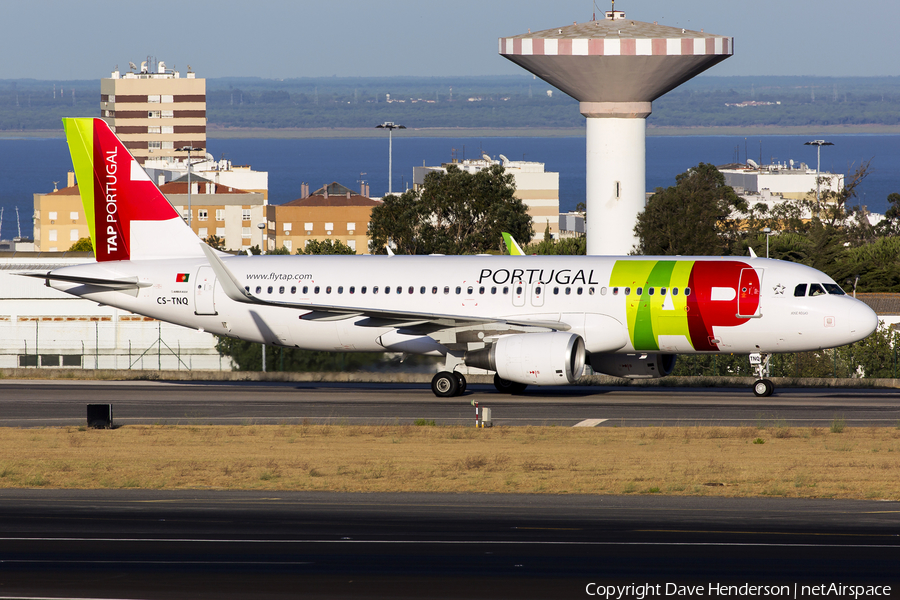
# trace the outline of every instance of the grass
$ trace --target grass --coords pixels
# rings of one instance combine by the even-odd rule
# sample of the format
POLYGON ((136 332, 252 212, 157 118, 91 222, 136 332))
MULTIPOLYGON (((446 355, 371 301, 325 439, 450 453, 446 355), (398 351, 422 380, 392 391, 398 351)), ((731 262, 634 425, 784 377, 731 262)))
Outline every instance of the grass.
POLYGON ((845 428, 838 435, 827 428, 790 428, 777 420, 764 427, 603 427, 587 429, 552 427, 498 427, 483 430, 472 427, 395 425, 365 426, 346 425, 126 426, 111 431, 76 428, 0 429, 0 488, 206 489, 440 492, 620 494, 812 497, 900 500, 900 480, 896 476, 896 453, 900 451, 900 430, 893 428, 845 428))

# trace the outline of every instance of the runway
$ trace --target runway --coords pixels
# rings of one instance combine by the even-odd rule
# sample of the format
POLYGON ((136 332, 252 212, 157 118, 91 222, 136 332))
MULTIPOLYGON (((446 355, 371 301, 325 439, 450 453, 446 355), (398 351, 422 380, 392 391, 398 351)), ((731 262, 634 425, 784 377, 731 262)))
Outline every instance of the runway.
POLYGON ((900 582, 900 515, 896 503, 816 500, 500 495, 302 493, 1 490, 0 495, 0 597, 183 598, 585 598, 599 586, 655 585, 700 586, 707 597, 712 586, 785 586, 793 593, 805 586, 826 584, 892 586, 892 596, 900 582))
POLYGON ((115 424, 219 424, 336 423, 359 424, 411 423, 418 419, 434 420, 438 425, 464 425, 474 423, 473 400, 492 409, 494 426, 554 425, 559 426, 589 425, 599 427, 701 425, 729 426, 781 424, 826 427, 836 418, 843 418, 848 426, 900 426, 900 392, 893 390, 783 388, 770 398, 756 398, 748 389, 603 387, 553 387, 528 389, 524 395, 514 396, 497 393, 492 386, 472 385, 464 396, 448 399, 435 398, 426 384, 371 384, 223 382, 193 382, 0 380, 0 426, 30 427, 84 425, 87 403, 112 403, 115 424))

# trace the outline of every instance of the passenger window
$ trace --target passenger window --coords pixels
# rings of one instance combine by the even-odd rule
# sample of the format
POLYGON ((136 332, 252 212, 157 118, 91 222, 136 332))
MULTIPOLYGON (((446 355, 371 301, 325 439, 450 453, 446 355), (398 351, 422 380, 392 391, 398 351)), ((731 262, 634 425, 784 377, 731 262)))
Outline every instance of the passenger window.
POLYGON ((296 294, 297 289, 296 286, 292 286, 291 289, 291 294, 296 294))
POLYGON ((806 294, 807 284, 798 284, 795 288, 794 292, 794 296, 797 297, 802 297, 806 296, 806 294))
POLYGON ((578 287, 576 291, 577 295, 582 295, 583 291, 583 289, 582 287, 578 287))
POLYGON ((362 294, 366 294, 367 292, 367 286, 362 286, 361 288, 361 292, 362 294))
POLYGON ((820 284, 815 283, 810 285, 809 290, 809 296, 811 297, 816 296, 825 295, 826 292, 820 284))
POLYGON ((450 289, 449 286, 445 286, 444 289, 444 293, 445 295, 450 293, 450 289))
POLYGON ((308 286, 303 286, 302 291, 302 292, 304 295, 308 294, 308 286))
POLYGON ((455 293, 458 295, 461 294, 461 287, 459 286, 458 285, 455 289, 455 293))
POLYGON ((332 290, 332 288, 331 286, 327 286, 325 292, 326 294, 330 294, 332 290))
POLYGON ((624 290, 624 294, 625 296, 629 296, 630 294, 630 287, 625 287, 624 290))
POLYGON ((660 295, 665 297, 667 289, 663 287, 663 288, 660 289, 660 295))
POLYGON ((437 294, 438 292, 438 287, 436 286, 435 285, 432 289, 432 294, 437 294))
POLYGON ((619 291, 619 288, 617 287, 613 287, 612 294, 613 295, 618 295, 619 291))
POLYGON ((690 296, 691 294, 691 289, 690 287, 686 287, 684 290, 684 295, 686 296, 690 296))
POLYGON ((260 294, 262 290, 263 289, 259 286, 257 286, 256 289, 255 293, 258 294, 260 294))
POLYGON ((672 294, 673 296, 677 296, 678 294, 678 288, 676 287, 677 288, 672 288, 672 294))
POLYGON ((390 290, 391 290, 390 286, 385 286, 384 291, 385 294, 390 294, 390 290))
POLYGON ((553 292, 554 295, 558 295, 559 293, 560 288, 558 287, 554 287, 553 292))
POLYGON ((496 294, 497 292, 497 288, 498 287, 494 286, 492 287, 491 288, 491 294, 496 294))
POLYGON ((315 286, 314 289, 314 294, 318 294, 320 292, 320 288, 319 286, 315 286))
POLYGON ((504 286, 502 291, 503 295, 507 295, 509 291, 509 287, 508 286, 504 286))
POLYGON ((397 294, 402 294, 402 288, 401 286, 397 286, 396 291, 397 294))
POLYGON ((539 296, 541 294, 542 290, 543 289, 539 286, 538 285, 535 289, 535 294, 539 296))
POLYGON ((517 286, 516 289, 516 295, 522 295, 523 291, 523 290, 522 286, 517 286))
POLYGON ((349 293, 351 294, 354 294, 355 292, 355 286, 351 286, 349 289, 349 293))
POLYGON ((271 286, 270 285, 267 289, 267 293, 270 294, 273 292, 273 287, 271 286))
POLYGON ((426 288, 425 286, 421 286, 420 289, 420 294, 425 294, 426 292, 426 288))
POLYGON ((338 295, 343 293, 343 286, 339 286, 337 290, 338 295))
POLYGON ((245 286, 245 291, 249 293, 250 292, 250 288, 249 286, 245 286))
POLYGON ((279 289, 279 294, 284 294, 285 292, 285 288, 284 286, 280 286, 279 289))
POLYGON ((566 287, 565 289, 565 293, 566 295, 570 295, 571 293, 571 289, 570 287, 566 287))
POLYGON ((470 285, 467 289, 467 295, 471 296, 472 294, 473 296, 473 287, 471 286, 470 285))
POLYGON ((642 287, 638 287, 636 290, 636 294, 639 296, 643 295, 643 289, 642 287))
POLYGON ((606 287, 602 287, 600 290, 600 294, 605 296, 607 293, 607 289, 606 287))
MULTIPOLYGON (((414 294, 414 288, 413 286, 409 286, 408 291, 409 294, 414 294)), ((424 289, 423 292, 424 294, 424 289)))
POLYGON ((483 294, 482 295, 485 293, 485 287, 481 286, 479 289, 479 294, 483 294))
POLYGON ((377 286, 373 286, 373 294, 377 294, 379 291, 379 287, 377 286))

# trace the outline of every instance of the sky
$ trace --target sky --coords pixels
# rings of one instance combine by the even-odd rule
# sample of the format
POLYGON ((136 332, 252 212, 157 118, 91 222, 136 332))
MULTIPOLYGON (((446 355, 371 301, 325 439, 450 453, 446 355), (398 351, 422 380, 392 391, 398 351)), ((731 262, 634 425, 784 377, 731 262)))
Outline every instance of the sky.
MULTIPOLYGON (((4 31, 0 39, 0 79, 85 80, 106 77, 117 66, 127 72, 129 60, 138 64, 149 56, 184 73, 188 65, 202 78, 254 76, 271 79, 309 77, 514 75, 524 71, 498 55, 498 38, 590 20, 595 9, 599 17, 611 4, 589 0, 291 0, 215 0, 210 2, 109 0, 33 0, 4 3, 4 31)), ((706 72, 711 75, 900 76, 900 37, 895 33, 900 16, 900 0, 784 0, 780 3, 727 0, 617 0, 615 9, 625 11, 628 18, 734 37, 735 55, 706 72)))

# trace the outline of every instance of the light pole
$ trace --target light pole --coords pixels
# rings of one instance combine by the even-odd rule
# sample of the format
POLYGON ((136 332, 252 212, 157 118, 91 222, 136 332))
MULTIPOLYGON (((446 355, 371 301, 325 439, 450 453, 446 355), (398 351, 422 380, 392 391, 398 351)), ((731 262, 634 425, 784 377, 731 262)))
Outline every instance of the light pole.
POLYGON ((188 203, 189 208, 188 223, 191 228, 192 226, 192 217, 191 194, 191 151, 200 151, 204 149, 190 146, 184 146, 178 149, 181 151, 186 151, 188 154, 187 163, 188 203))
POLYGON ((814 140, 804 143, 804 145, 808 145, 817 146, 817 158, 816 181, 816 209, 818 214, 820 203, 820 176, 819 178, 820 170, 821 148, 823 146, 833 146, 833 143, 822 140, 814 140))
POLYGON ((405 129, 405 126, 391 122, 385 122, 375 127, 378 128, 387 129, 389 132, 389 189, 388 194, 392 194, 392 133, 393 129, 405 129))
MULTIPOLYGON (((265 254, 264 246, 264 242, 266 222, 257 223, 261 233, 260 256, 265 254)), ((261 367, 262 372, 266 372, 266 342, 264 341, 261 348, 261 367)))
POLYGON ((766 257, 768 260, 769 256, 769 237, 772 232, 771 228, 767 227, 766 227, 762 229, 762 232, 766 234, 766 257))

